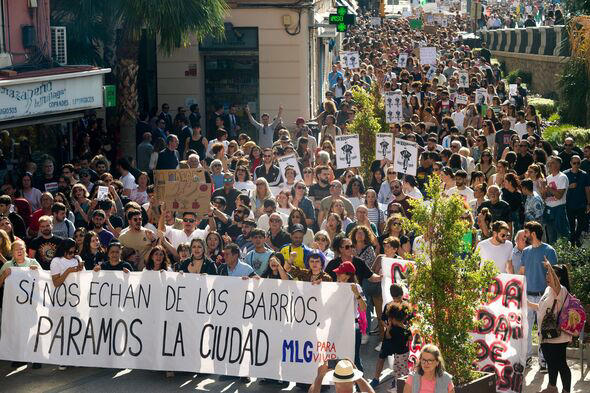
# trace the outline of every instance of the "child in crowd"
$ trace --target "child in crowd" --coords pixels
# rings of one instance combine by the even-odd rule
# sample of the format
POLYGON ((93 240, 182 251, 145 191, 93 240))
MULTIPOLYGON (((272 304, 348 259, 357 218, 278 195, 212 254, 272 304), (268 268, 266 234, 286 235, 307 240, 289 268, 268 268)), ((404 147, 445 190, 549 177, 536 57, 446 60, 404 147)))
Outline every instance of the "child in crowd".
POLYGON ((409 324, 412 314, 409 303, 403 300, 404 292, 403 287, 399 284, 395 283, 390 286, 390 293, 393 299, 384 308, 382 318, 385 325, 385 335, 382 342, 381 349, 377 363, 374 377, 370 384, 375 388, 379 383, 379 378, 383 369, 384 363, 388 356, 394 355, 393 375, 392 388, 395 387, 397 378, 407 375, 409 371, 408 367, 409 349, 411 338, 411 332, 409 328, 409 324))

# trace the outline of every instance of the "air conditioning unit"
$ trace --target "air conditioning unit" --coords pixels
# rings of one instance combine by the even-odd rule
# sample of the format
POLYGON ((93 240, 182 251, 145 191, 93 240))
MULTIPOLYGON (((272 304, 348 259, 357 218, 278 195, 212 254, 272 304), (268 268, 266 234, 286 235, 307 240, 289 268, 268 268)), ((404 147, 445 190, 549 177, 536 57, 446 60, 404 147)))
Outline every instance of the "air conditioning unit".
POLYGON ((2 68, 12 66, 12 59, 11 54, 6 52, 2 52, 1 54, 0 52, 0 68, 2 68))
POLYGON ((52 57, 58 64, 63 65, 67 65, 67 49, 66 30, 66 26, 51 26, 51 43, 52 57))

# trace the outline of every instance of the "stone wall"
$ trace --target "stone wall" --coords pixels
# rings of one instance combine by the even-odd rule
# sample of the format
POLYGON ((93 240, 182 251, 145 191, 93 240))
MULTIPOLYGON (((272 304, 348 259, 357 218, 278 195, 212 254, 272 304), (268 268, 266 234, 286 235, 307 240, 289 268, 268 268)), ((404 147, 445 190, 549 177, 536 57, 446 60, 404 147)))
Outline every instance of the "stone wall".
POLYGON ((565 63, 568 59, 567 57, 514 53, 503 51, 492 51, 492 56, 498 59, 500 62, 505 64, 507 73, 519 69, 532 73, 532 82, 528 89, 533 92, 545 96, 553 94, 557 94, 558 89, 557 82, 557 75, 562 72, 565 63))

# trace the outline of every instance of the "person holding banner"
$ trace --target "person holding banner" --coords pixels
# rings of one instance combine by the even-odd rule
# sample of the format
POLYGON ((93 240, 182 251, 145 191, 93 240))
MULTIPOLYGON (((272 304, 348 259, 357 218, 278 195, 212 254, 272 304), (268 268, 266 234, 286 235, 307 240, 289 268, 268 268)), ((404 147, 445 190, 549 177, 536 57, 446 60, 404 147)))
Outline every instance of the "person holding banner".
POLYGON ((324 254, 320 250, 314 249, 309 253, 307 262, 308 268, 302 268, 296 265, 296 253, 292 251, 288 258, 285 257, 284 270, 294 278, 300 281, 310 282, 313 284, 319 284, 322 282, 332 282, 332 278, 328 274, 323 271, 323 267, 326 263, 324 254))
MULTIPOLYGON (((41 269, 41 265, 33 258, 26 257, 26 247, 25 242, 19 239, 12 243, 11 247, 12 259, 4 263, 0 268, 0 287, 1 289, 6 279, 10 275, 12 267, 28 267, 33 270, 41 269)), ((1 306, 0 308, 0 322, 1 320, 1 306)))
POLYGON ((217 275, 217 268, 213 260, 207 257, 205 253, 206 247, 204 240, 200 238, 195 238, 190 242, 191 257, 180 262, 179 272, 200 274, 217 275))
POLYGON ((134 269, 130 263, 121 259, 122 252, 122 248, 121 243, 116 241, 112 241, 109 245, 107 249, 108 260, 94 266, 92 270, 96 272, 101 270, 114 271, 123 271, 124 273, 128 273, 134 270, 134 269))

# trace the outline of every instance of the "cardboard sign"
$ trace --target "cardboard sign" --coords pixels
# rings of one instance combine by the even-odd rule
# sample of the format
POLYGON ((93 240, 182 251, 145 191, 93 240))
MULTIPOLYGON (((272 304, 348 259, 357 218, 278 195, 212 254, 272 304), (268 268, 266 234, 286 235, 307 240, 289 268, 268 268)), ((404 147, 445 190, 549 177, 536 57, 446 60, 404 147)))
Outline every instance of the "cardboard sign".
POLYGON ((342 68, 349 68, 348 65, 348 57, 350 52, 348 51, 340 51, 340 61, 342 68))
POLYGON ((359 134, 352 134, 350 135, 339 135, 335 137, 335 145, 336 153, 337 169, 341 169, 357 167, 361 167, 360 149, 359 142, 359 134))
POLYGON ((306 282, 269 279, 249 280, 233 277, 148 271, 127 273, 110 271, 71 273, 62 286, 55 288, 49 271, 13 268, 5 284, 2 325, 3 334, 0 339, 0 359, 74 366, 179 371, 264 378, 310 383, 314 380, 319 365, 329 359, 354 358, 354 299, 350 284, 326 283, 315 285, 306 282))
POLYGON ((378 133, 376 136, 376 160, 380 160, 384 159, 393 160, 393 134, 387 133, 378 133))
POLYGON ((404 140, 400 138, 395 138, 394 170, 398 173, 402 173, 407 175, 416 176, 418 157, 418 147, 417 143, 404 140))
POLYGON ((467 71, 461 71, 459 72, 458 81, 458 85, 459 87, 468 88, 469 86, 469 75, 467 71))
POLYGON ((278 162, 282 177, 285 182, 287 178, 285 174, 288 168, 294 169, 295 173, 295 180, 297 181, 303 179, 300 170, 295 154, 288 155, 278 158, 278 162))
POLYGON ((202 168, 194 169, 158 170, 154 171, 154 178, 156 199, 161 202, 165 202, 168 210, 182 213, 186 211, 194 212, 199 220, 203 218, 208 212, 210 205, 211 189, 211 185, 205 182, 205 176, 202 168))
POLYGON ((436 65, 437 53, 436 47, 420 47, 419 51, 420 55, 420 64, 423 65, 427 64, 432 65, 436 65))
POLYGON ((402 98, 401 93, 397 92, 386 92, 384 95, 384 100, 386 120, 387 124, 403 123, 402 98))

